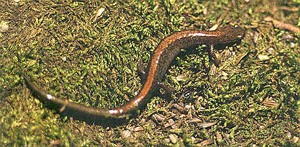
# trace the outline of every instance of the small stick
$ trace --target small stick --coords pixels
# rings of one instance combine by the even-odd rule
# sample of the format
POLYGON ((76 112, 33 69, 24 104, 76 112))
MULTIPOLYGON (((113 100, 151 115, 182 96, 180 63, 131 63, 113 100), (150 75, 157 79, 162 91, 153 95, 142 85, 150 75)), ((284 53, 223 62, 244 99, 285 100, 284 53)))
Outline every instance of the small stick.
POLYGON ((296 26, 289 24, 278 21, 271 17, 267 17, 263 20, 268 21, 272 21, 275 27, 278 27, 280 29, 286 29, 295 33, 296 33, 300 34, 300 28, 296 26))

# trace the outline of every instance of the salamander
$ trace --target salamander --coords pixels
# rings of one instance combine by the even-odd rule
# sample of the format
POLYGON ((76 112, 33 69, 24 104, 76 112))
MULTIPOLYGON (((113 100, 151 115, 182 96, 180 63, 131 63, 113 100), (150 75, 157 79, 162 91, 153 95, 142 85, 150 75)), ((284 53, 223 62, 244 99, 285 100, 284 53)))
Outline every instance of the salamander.
POLYGON ((65 115, 66 115, 82 119, 86 118, 109 117, 119 117, 123 115, 126 115, 135 110, 137 110, 150 98, 153 91, 158 89, 160 84, 172 60, 177 56, 181 49, 187 49, 192 47, 196 45, 205 44, 210 47, 213 48, 214 45, 220 44, 224 44, 233 43, 238 41, 242 39, 244 35, 244 29, 240 27, 228 25, 213 31, 187 30, 173 33, 161 41, 152 54, 150 62, 148 63, 146 80, 139 93, 136 97, 123 106, 117 108, 107 109, 102 109, 90 107, 80 104, 56 98, 50 94, 48 94, 39 89, 24 75, 23 76, 25 83, 30 90, 42 101, 54 106, 54 109, 65 115))

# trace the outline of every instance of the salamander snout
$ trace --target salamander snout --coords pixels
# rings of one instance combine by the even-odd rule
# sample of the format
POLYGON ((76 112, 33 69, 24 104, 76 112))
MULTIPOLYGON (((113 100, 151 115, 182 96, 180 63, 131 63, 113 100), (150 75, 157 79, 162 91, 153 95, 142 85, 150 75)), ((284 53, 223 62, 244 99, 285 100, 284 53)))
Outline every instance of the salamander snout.
POLYGON ((240 40, 244 37, 245 33, 245 30, 242 28, 236 25, 234 26, 229 25, 222 27, 217 30, 220 31, 221 35, 221 38, 220 43, 226 44, 229 43, 236 42, 240 40))

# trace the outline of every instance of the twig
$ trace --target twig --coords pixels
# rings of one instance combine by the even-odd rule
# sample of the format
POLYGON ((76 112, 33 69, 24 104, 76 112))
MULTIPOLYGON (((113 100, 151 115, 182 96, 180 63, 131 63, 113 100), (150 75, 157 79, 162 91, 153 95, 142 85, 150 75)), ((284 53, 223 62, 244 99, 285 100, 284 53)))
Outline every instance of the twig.
POLYGON ((275 20, 273 20, 275 19, 271 17, 267 17, 263 20, 268 21, 272 21, 275 27, 278 27, 280 29, 286 29, 295 33, 296 33, 300 34, 300 28, 290 24, 285 23, 275 20))

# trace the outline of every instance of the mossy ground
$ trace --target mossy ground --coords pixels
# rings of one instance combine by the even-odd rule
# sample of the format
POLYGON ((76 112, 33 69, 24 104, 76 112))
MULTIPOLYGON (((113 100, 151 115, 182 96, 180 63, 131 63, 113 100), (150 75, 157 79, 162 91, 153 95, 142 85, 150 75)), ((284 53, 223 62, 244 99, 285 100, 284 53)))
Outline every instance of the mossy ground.
POLYGON ((49 1, 5 0, 0 2, 0 105, 0 146, 7 146, 91 146, 95 145, 118 146, 179 146, 183 145, 190 146, 198 145, 243 146, 262 145, 275 146, 300 146, 299 106, 300 82, 300 59, 299 36, 286 30, 279 30, 270 23, 262 21, 268 16, 289 24, 300 25, 299 12, 299 1, 279 1, 255 0, 247 2, 246 0, 230 1, 226 0, 202 1, 189 0, 185 1, 151 1, 87 1, 57 0, 49 1), (162 39, 173 32, 188 29, 206 29, 215 24, 223 25, 228 23, 237 24, 247 29, 245 38, 238 44, 217 50, 218 58, 222 61, 220 67, 216 68, 209 60, 205 47, 182 51, 172 64, 167 73, 164 83, 176 89, 171 98, 167 98, 158 92, 139 116, 130 119, 125 123, 112 127, 105 127, 62 117, 46 107, 33 97, 19 74, 25 71, 40 88, 60 98, 99 108, 120 106, 130 100, 142 86, 137 73, 137 61, 149 62, 151 53, 162 39), (104 12, 95 20, 96 11, 102 7, 104 12))

